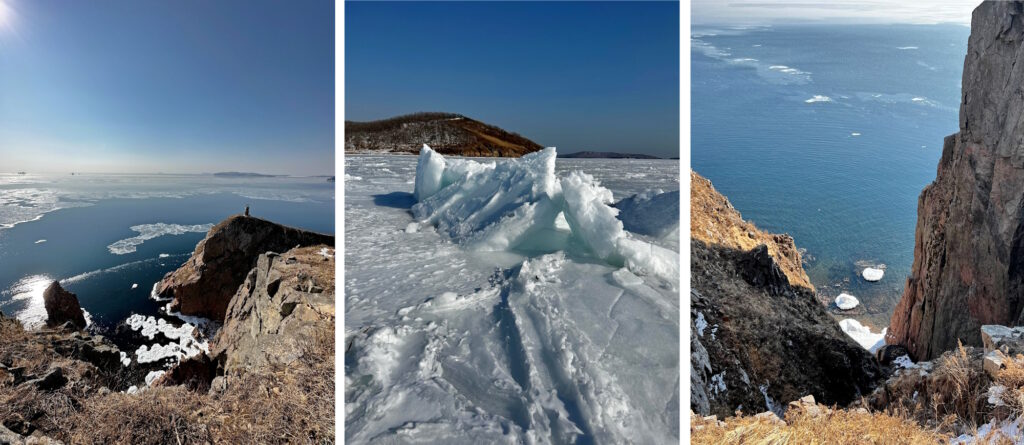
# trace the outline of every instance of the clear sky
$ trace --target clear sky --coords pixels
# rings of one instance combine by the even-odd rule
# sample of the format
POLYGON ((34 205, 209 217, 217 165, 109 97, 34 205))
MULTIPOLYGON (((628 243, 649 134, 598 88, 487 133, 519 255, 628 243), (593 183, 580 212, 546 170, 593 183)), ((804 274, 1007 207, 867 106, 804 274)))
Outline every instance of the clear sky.
POLYGON ((555 147, 566 153, 587 150, 644 153, 665 157, 679 157, 679 2, 402 2, 346 2, 345 40, 345 119, 360 121, 379 119, 419 111, 438 111, 459 113, 520 134, 540 144, 555 147))
POLYGON ((331 1, 195 0, 154 1, 116 0, 110 1, 0 0, 0 171, 67 172, 180 172, 249 171, 297 175, 334 174, 334 7, 331 1))
POLYGON ((921 24, 954 23, 969 25, 972 11, 979 4, 980 0, 797 0, 693 0, 691 8, 691 22, 695 24, 782 24, 815 23, 884 24, 921 24))

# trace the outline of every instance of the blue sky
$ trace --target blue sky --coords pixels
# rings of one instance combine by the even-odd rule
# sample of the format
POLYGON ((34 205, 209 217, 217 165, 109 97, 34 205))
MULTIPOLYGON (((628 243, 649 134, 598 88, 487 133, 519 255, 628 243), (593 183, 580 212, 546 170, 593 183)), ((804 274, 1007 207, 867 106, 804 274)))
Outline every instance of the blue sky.
POLYGON ((459 113, 513 131, 546 146, 557 146, 562 153, 589 150, 646 153, 664 157, 679 157, 679 3, 670 2, 347 2, 345 37, 345 119, 360 121, 379 119, 419 111, 439 111, 459 113))
POLYGON ((182 172, 187 173, 235 170, 288 174, 334 174, 334 45, 333 4, 328 1, 285 2, 236 0, 112 1, 0 0, 0 171, 182 172))

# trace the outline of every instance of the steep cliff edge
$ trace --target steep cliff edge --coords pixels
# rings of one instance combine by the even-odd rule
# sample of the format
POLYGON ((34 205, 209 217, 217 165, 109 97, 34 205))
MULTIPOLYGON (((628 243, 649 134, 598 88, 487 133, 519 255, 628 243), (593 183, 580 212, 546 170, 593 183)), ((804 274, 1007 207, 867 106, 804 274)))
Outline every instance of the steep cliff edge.
POLYGON ((980 326, 986 324, 1018 325, 1024 322, 1024 162, 1024 7, 1021 2, 985 2, 974 10, 963 74, 959 132, 945 139, 935 181, 924 189, 919 198, 913 266, 902 297, 891 319, 886 342, 905 345, 916 360, 928 360, 956 347, 958 339, 967 345, 981 345, 980 326))
POLYGON ((800 263, 799 255, 791 237, 764 233, 742 219, 725 197, 715 191, 709 181, 691 172, 691 333, 691 409, 703 415, 729 416, 741 407, 744 412, 780 411, 790 402, 809 394, 827 404, 845 405, 870 392, 883 375, 874 357, 844 334, 837 323, 816 299, 800 263))
POLYGON ((173 298, 171 310, 187 315, 199 316, 223 322, 230 301, 256 263, 260 255, 269 252, 283 252, 298 246, 326 245, 333 246, 335 237, 288 227, 258 218, 236 215, 229 218, 213 227, 198 245, 189 260, 178 269, 167 274, 158 285, 157 292, 162 298, 173 298))

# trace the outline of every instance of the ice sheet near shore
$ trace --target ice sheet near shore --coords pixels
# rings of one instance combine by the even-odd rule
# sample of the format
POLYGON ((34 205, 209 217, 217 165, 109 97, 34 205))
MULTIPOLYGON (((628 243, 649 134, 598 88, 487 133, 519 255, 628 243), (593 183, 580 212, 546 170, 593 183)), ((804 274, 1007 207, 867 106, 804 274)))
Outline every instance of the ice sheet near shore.
MULTIPOLYGON (((477 251, 582 249, 613 266, 625 266, 635 273, 655 275, 668 280, 678 280, 679 253, 631 236, 617 217, 619 210, 611 206, 613 195, 590 175, 575 170, 559 180, 555 173, 556 149, 550 148, 498 164, 461 159, 447 159, 424 145, 417 167, 414 195, 419 202, 412 207, 414 217, 422 223, 433 225, 450 239, 477 251), (555 223, 560 214, 569 225, 568 234, 555 223)), ((678 198, 674 203, 676 211, 672 213, 672 199, 660 199, 656 202, 650 199, 642 209, 678 223, 678 198)), ((631 205, 630 221, 640 217, 631 205)))
POLYGON ((120 255, 135 252, 137 246, 142 244, 146 241, 160 236, 169 235, 180 235, 191 232, 206 233, 212 228, 213 224, 184 225, 176 224, 157 223, 132 226, 131 230, 140 234, 137 236, 117 241, 107 247, 112 254, 120 255))

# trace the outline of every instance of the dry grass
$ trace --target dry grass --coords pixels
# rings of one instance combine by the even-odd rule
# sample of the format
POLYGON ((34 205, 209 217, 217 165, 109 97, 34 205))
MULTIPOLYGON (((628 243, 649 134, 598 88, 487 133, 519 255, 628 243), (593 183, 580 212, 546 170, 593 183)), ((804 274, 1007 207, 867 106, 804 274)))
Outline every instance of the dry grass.
POLYGON ((754 416, 730 418, 721 423, 694 416, 691 422, 691 442, 695 444, 897 444, 925 444, 932 445, 945 442, 944 436, 934 430, 924 429, 906 416, 880 413, 870 413, 865 410, 828 410, 822 405, 818 405, 822 414, 790 409, 784 423, 754 416))
MULTIPOLYGON (((182 387, 150 388, 136 395, 102 390, 96 378, 80 374, 70 380, 74 383, 52 392, 37 391, 32 385, 0 385, 0 421, 9 426, 27 426, 57 440, 77 444, 193 444, 216 443, 295 443, 317 444, 334 442, 334 340, 332 323, 325 321, 303 347, 303 355, 288 367, 261 372, 227 377, 227 387, 219 393, 197 393, 182 387)), ((84 365, 80 362, 63 359, 32 340, 33 335, 0 322, 0 358, 15 358, 20 365, 33 369, 45 369, 52 364, 66 366, 70 373, 77 373, 84 365)))

